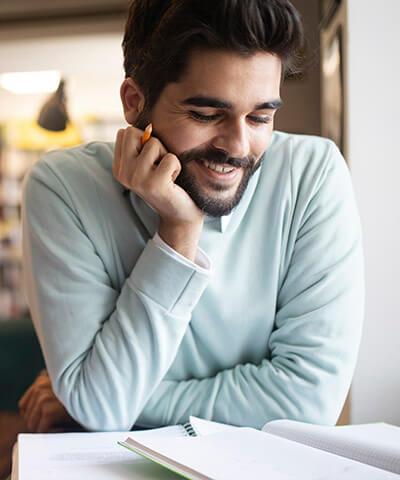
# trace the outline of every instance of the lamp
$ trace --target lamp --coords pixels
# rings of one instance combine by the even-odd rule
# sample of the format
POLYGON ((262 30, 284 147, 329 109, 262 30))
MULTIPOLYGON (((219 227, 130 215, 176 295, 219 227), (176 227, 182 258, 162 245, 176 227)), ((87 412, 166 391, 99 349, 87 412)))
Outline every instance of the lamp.
POLYGON ((65 80, 61 79, 56 91, 50 96, 41 109, 38 118, 38 124, 44 129, 56 132, 64 131, 67 127, 69 119, 66 107, 65 80))

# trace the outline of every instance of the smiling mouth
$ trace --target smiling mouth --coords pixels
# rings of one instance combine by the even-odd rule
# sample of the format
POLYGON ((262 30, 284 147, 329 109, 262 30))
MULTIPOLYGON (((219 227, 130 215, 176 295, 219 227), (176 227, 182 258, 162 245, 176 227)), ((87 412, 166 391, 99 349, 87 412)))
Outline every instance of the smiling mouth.
POLYGON ((198 163, 203 166, 210 170, 219 174, 227 174, 231 173, 236 170, 238 169, 229 164, 222 164, 213 162, 205 159, 206 160, 199 160, 198 163))
POLYGON ((205 160, 201 163, 205 166, 211 170, 212 170, 219 173, 229 173, 236 169, 230 165, 226 164, 219 164, 205 160))
POLYGON ((233 186, 236 183, 242 169, 242 168, 233 166, 227 163, 223 164, 217 163, 207 160, 200 159, 195 162, 198 166, 202 176, 210 182, 210 186, 214 184, 218 188, 225 184, 225 188, 233 186))

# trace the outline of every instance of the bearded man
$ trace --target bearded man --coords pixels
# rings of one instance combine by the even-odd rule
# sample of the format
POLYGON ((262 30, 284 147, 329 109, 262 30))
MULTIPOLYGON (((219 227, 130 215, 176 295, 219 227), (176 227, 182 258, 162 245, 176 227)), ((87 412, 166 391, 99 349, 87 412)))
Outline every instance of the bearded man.
POLYGON ((273 131, 274 117, 281 104, 280 81, 294 68, 303 36, 300 16, 288 0, 140 0, 132 1, 123 42, 125 78, 120 91, 127 127, 118 132, 115 144, 97 142, 71 149, 48 153, 31 170, 25 182, 23 208, 23 240, 27 295, 49 374, 41 375, 20 402, 21 410, 33 431, 46 431, 69 417, 90 430, 123 430, 181 423, 191 415, 231 424, 258 428, 271 419, 284 418, 323 424, 335 424, 350 386, 359 344, 363 309, 363 281, 360 227, 347 167, 337 147, 330 140, 273 131), (150 122, 154 132, 144 144, 143 131, 150 122))

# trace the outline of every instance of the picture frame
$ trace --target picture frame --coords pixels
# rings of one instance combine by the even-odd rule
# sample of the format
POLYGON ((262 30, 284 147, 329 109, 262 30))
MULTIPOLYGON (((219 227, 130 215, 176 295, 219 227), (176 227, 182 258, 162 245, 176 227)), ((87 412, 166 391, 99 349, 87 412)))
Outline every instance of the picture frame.
POLYGON ((327 17, 322 20, 320 37, 321 41, 320 57, 321 65, 321 134, 326 137, 332 139, 337 145, 345 157, 347 157, 347 99, 346 95, 347 91, 346 87, 347 83, 347 42, 346 13, 345 2, 342 1, 332 0, 330 9, 326 13, 327 17))

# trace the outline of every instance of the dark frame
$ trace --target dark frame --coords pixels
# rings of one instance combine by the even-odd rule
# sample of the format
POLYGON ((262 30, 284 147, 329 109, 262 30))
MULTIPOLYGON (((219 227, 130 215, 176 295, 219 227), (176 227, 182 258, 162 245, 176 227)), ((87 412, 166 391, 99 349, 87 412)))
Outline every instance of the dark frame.
POLYGON ((347 145, 348 141, 347 128, 347 100, 346 96, 347 72, 347 51, 346 47, 347 43, 346 13, 345 2, 340 2, 332 0, 331 4, 336 8, 327 12, 328 17, 324 18, 321 24, 321 129, 322 135, 331 139, 336 143, 345 157, 347 157, 347 145))

